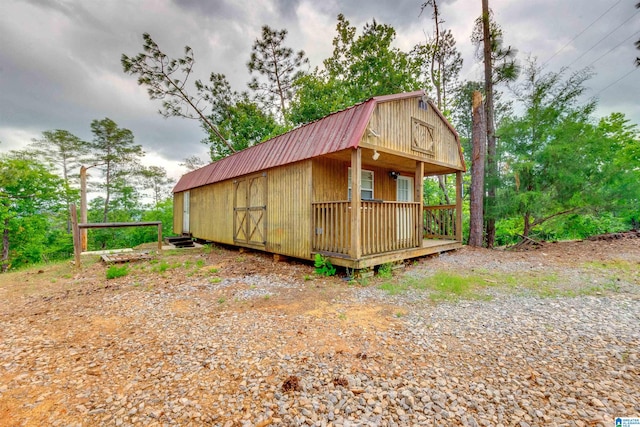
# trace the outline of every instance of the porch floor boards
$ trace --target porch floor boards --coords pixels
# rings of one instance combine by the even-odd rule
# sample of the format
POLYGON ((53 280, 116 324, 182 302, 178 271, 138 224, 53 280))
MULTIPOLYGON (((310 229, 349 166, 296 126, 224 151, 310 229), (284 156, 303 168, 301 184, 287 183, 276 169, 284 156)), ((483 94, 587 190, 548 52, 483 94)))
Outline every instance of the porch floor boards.
POLYGON ((324 253, 334 265, 357 269, 367 268, 386 263, 392 262, 434 254, 462 248, 463 244, 461 242, 454 240, 423 239, 422 246, 418 248, 412 248, 383 253, 364 256, 358 260, 353 260, 343 256, 334 256, 336 254, 324 253))

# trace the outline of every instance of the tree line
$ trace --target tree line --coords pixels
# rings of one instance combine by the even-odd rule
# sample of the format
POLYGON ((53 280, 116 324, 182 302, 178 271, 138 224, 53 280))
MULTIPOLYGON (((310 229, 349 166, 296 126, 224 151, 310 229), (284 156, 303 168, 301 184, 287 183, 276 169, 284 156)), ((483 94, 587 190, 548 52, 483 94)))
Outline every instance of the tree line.
MULTIPOLYGON (((172 227, 172 203, 169 193, 171 183, 164 168, 157 166, 144 167, 140 162, 144 154, 141 146, 135 143, 133 132, 120 127, 110 118, 92 121, 90 125, 93 139, 85 141, 68 131, 59 129, 46 131, 23 150, 11 151, 0 155, 0 222, 2 229, 1 271, 37 263, 71 258, 73 251, 69 208, 72 203, 79 204, 79 172, 81 164, 89 169, 88 185, 92 194, 88 209, 88 222, 123 222, 153 220, 162 220, 164 230, 170 235, 172 227)), ((143 228, 94 230, 88 233, 88 250, 110 248, 129 247, 157 239, 156 231, 143 228)))
MULTIPOLYGON (((138 83, 148 88, 150 99, 162 99, 160 114, 199 119, 207 136, 202 141, 208 145, 212 162, 296 127, 375 96, 424 89, 460 133, 467 165, 482 169, 480 210, 482 215, 480 243, 490 247, 512 243, 521 235, 550 239, 575 238, 638 226, 640 206, 640 139, 637 125, 632 123, 619 111, 601 119, 594 116, 596 100, 585 97, 591 75, 590 69, 549 71, 538 65, 535 58, 519 59, 517 50, 506 42, 506 36, 484 0, 483 10, 469 37, 477 49, 476 59, 484 64, 484 81, 465 80, 460 76, 463 60, 452 32, 446 27, 436 0, 421 3, 421 14, 432 11, 433 32, 407 52, 395 47, 396 31, 392 26, 371 20, 358 31, 343 14, 338 15, 331 56, 312 68, 304 52, 287 46, 287 29, 276 30, 264 25, 260 37, 254 41, 247 65, 251 78, 245 90, 239 92, 232 88, 225 75, 212 71, 208 82, 189 82, 195 54, 187 45, 183 58, 169 58, 147 33, 143 34, 143 52, 135 56, 122 55, 121 60, 124 72, 138 77, 138 83), (477 90, 483 95, 484 136, 481 140, 482 166, 472 160, 472 93, 477 90)), ((448 203, 454 193, 453 183, 443 177, 424 181, 426 203, 448 203)), ((468 231, 469 192, 465 191, 465 226, 468 231)), ((190 157, 185 162, 195 168, 205 163, 190 157)), ((465 188, 471 188, 471 172, 465 175, 465 188)))

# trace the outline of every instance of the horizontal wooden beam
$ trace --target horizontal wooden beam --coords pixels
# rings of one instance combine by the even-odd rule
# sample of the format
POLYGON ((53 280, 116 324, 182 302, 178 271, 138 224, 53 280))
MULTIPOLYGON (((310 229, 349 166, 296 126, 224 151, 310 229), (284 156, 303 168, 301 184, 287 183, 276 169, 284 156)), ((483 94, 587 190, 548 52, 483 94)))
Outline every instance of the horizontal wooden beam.
POLYGON ((125 222, 103 223, 82 223, 78 224, 79 229, 100 228, 107 228, 126 227, 149 226, 158 226, 163 223, 160 221, 152 221, 148 222, 125 222))

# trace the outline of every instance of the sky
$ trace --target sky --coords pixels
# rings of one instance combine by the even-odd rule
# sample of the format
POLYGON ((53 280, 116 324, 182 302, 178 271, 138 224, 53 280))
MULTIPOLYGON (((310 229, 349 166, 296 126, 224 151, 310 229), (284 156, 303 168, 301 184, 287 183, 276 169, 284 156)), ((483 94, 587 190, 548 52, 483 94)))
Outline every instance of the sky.
MULTIPOLYGON (((157 113, 160 101, 149 99, 145 89, 137 84, 136 78, 123 72, 120 60, 122 53, 133 56, 142 51, 142 33, 147 32, 169 57, 181 57, 187 44, 194 50, 194 79, 206 81, 212 72, 225 74, 235 91, 245 90, 251 78, 246 65, 254 42, 259 36, 263 25, 288 30, 287 45, 296 51, 304 49, 312 67, 321 66, 323 60, 331 55, 337 17, 340 12, 360 31, 365 23, 372 21, 392 25, 397 32, 396 47, 408 51, 434 30, 430 10, 420 14, 421 0, 133 0, 0 0, 0 151, 22 149, 45 130, 64 129, 86 140, 91 140, 90 123, 96 119, 111 118, 121 127, 130 129, 146 153, 143 164, 163 166, 174 180, 187 171, 179 165, 187 156, 197 155, 206 160, 207 148, 200 141, 206 136, 197 121, 174 117, 166 119, 157 113)), ((598 117, 621 111, 634 123, 640 124, 640 69, 634 67, 634 60, 640 53, 632 44, 640 38, 640 10, 634 7, 638 0, 488 0, 496 19, 504 31, 504 41, 518 50, 518 58, 523 64, 532 56, 549 71, 558 71, 564 66, 571 72, 590 66, 596 74, 588 83, 588 96, 598 98, 598 117)), ((461 77, 466 80, 483 80, 482 65, 477 59, 470 38, 475 19, 481 14, 481 0, 438 0, 443 29, 451 29, 464 59, 461 77)))

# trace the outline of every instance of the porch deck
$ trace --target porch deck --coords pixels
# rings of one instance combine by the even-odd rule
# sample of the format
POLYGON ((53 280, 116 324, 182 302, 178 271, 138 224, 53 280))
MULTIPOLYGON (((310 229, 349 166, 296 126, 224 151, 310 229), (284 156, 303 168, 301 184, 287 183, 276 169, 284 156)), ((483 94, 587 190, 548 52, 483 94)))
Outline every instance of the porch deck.
POLYGON ((329 258, 334 265, 357 269, 448 251, 462 247, 457 215, 458 210, 456 205, 423 206, 419 203, 409 202, 375 201, 363 201, 355 212, 359 213, 359 244, 352 244, 354 218, 350 201, 334 201, 313 203, 313 220, 314 230, 312 255, 318 253, 329 258), (354 257, 353 247, 359 248, 354 257))
POLYGON ((356 269, 360 269, 367 268, 386 263, 400 261, 406 259, 415 258, 433 254, 440 253, 461 248, 463 245, 460 241, 452 240, 423 239, 422 247, 404 249, 395 251, 375 254, 364 256, 358 260, 354 260, 345 255, 334 253, 318 251, 322 255, 327 257, 334 265, 356 269))

